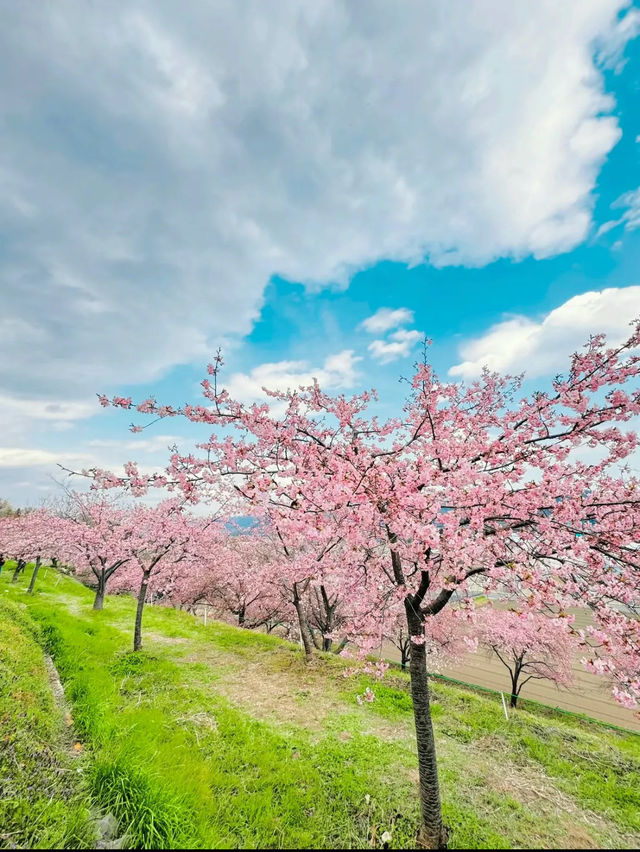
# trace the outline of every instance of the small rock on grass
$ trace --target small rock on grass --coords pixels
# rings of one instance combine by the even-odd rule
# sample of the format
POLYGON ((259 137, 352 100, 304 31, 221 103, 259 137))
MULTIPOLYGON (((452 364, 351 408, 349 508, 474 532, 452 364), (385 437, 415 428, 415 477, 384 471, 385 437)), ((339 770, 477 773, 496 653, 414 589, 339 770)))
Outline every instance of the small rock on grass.
MULTIPOLYGON (((96 822, 96 828, 98 835, 99 841, 104 842, 113 840, 117 837, 119 826, 118 821, 114 815, 110 813, 108 813, 96 822)), ((104 845, 97 848, 121 848, 119 847, 109 847, 104 845)))

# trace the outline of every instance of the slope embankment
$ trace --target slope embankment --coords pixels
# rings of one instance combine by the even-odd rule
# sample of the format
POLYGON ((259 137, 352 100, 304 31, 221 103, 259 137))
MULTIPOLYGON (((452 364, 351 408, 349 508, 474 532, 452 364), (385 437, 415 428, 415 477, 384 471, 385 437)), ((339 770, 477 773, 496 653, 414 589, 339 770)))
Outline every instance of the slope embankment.
MULTIPOLYGON (((84 745, 87 786, 94 806, 116 818, 131 847, 142 848, 380 848, 382 834, 391 832, 393 848, 412 848, 417 819, 416 762, 407 680, 398 673, 377 684, 365 678, 344 678, 344 663, 329 655, 320 655, 307 667, 297 647, 276 638, 216 623, 204 626, 187 613, 150 605, 145 612, 143 650, 130 653, 135 603, 126 597, 109 597, 102 612, 93 612, 91 590, 50 570, 44 572, 34 596, 0 578, 0 598, 10 598, 36 628, 39 643, 54 660, 70 704, 77 739, 84 745), (375 689, 376 701, 359 706, 355 698, 368 684, 375 689)), ((435 683, 433 706, 445 817, 452 830, 450 848, 636 848, 640 843, 640 737, 570 718, 518 710, 505 720, 501 707, 473 692, 435 683)), ((40 738, 46 743, 58 735, 51 730, 40 738)), ((20 721, 10 716, 10 729, 20 721)))

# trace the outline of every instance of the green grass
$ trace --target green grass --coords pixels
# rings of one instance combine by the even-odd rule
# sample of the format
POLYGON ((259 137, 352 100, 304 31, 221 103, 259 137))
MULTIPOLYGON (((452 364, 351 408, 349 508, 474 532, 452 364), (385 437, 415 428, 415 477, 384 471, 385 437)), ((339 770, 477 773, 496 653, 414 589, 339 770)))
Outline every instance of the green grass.
POLYGON ((32 622, 20 607, 10 601, 0 599, 0 766, 0 848, 84 848, 93 844, 94 834, 89 811, 89 799, 83 775, 84 761, 71 751, 73 744, 66 735, 62 715, 55 705, 42 652, 32 622))
MULTIPOLYGON (((53 657, 72 705, 76 732, 88 752, 86 778, 96 806, 116 815, 134 848, 372 848, 386 829, 392 831, 394 848, 412 847, 417 822, 416 761, 407 677, 399 672, 374 685, 375 703, 360 708, 354 697, 372 682, 364 678, 344 679, 342 662, 327 654, 305 667, 299 649, 276 638, 215 623, 205 627, 185 613, 153 606, 145 610, 142 652, 130 653, 135 603, 127 597, 108 597, 103 613, 91 611, 92 593, 69 578, 45 570, 34 597, 8 582, 6 568, 0 580, 0 597, 25 604, 23 631, 35 624, 39 641, 53 657)), ((436 728, 445 818, 452 831, 450 848, 629 848, 640 840, 640 739, 579 720, 517 711, 506 725, 501 707, 482 695, 437 682, 433 688, 433 714, 436 728)))

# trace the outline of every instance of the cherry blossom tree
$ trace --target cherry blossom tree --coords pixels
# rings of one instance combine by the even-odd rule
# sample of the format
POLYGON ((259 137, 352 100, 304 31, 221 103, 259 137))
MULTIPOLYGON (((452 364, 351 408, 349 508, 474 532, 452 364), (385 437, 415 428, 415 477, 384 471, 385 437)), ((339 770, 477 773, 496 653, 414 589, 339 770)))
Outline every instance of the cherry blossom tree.
POLYGON ((20 523, 21 519, 10 516, 0 517, 0 549, 10 557, 16 559, 16 565, 12 577, 12 583, 17 582, 19 576, 27 565, 26 561, 23 557, 27 554, 30 544, 25 540, 23 532, 23 525, 20 523))
MULTIPOLYGON (((442 821, 434 736, 430 713, 425 634, 454 597, 464 603, 481 588, 513 597, 523 612, 543 612, 577 603, 592 607, 598 630, 615 644, 619 639, 618 619, 624 619, 627 633, 635 628, 634 608, 640 605, 639 565, 636 548, 640 529, 640 481, 623 465, 638 445, 637 432, 624 428, 640 411, 638 387, 640 331, 636 326, 627 342, 609 347, 602 335, 595 336, 571 360, 566 375, 556 377, 546 390, 522 395, 521 380, 486 372, 471 384, 440 381, 424 358, 411 379, 406 404, 397 417, 382 423, 367 410, 376 402, 371 392, 349 398, 325 395, 317 383, 301 390, 270 394, 286 412, 279 417, 265 405, 243 406, 219 386, 220 357, 209 367, 210 378, 203 382, 206 405, 162 406, 149 398, 136 407, 157 419, 177 415, 214 428, 198 455, 173 454, 163 476, 143 477, 133 462, 123 478, 101 470, 88 471, 98 486, 128 485, 137 494, 154 485, 178 489, 186 500, 196 501, 226 480, 252 505, 263 504, 292 561, 293 590, 313 580, 334 548, 346 544, 342 577, 350 579, 347 588, 366 590, 371 623, 380 622, 380 612, 397 603, 404 607, 411 643, 410 671, 419 764, 421 819, 417 842, 432 849, 445 846, 447 833, 442 821)), ((126 409, 134 407, 129 398, 115 398, 111 403, 126 409)))
POLYGON ((197 538, 201 527, 185 514, 182 503, 176 500, 168 500, 153 508, 137 505, 128 512, 127 525, 131 532, 126 543, 126 565, 117 577, 114 588, 135 588, 137 602, 134 629, 133 651, 139 651, 142 647, 142 621, 147 594, 151 581, 155 578, 160 589, 169 589, 176 581, 176 566, 182 563, 186 566, 197 551, 197 538))
POLYGON ((213 603, 236 618, 238 626, 253 629, 267 625, 272 629, 278 623, 284 620, 284 611, 287 607, 285 597, 279 583, 279 567, 277 555, 267 538, 255 533, 247 535, 229 537, 223 550, 224 562, 224 571, 218 574, 218 580, 211 593, 213 603))
POLYGON ((261 596, 277 601, 280 612, 295 612, 297 628, 307 661, 311 659, 315 647, 322 647, 313 633, 308 608, 311 591, 315 582, 321 583, 325 566, 330 564, 331 554, 341 538, 332 532, 327 536, 319 533, 317 528, 312 532, 303 524, 291 523, 291 518, 269 503, 264 501, 264 493, 255 489, 254 483, 249 481, 246 492, 242 492, 261 522, 255 533, 261 535, 269 554, 269 569, 264 564, 261 596))
MULTIPOLYGON (((363 658, 377 651, 381 646, 390 615, 379 603, 376 592, 372 590, 367 582, 365 564, 368 558, 367 554, 348 547, 345 541, 341 541, 335 548, 325 553, 315 568, 315 573, 307 594, 307 606, 308 622, 315 647, 319 650, 332 651, 339 655, 347 645, 355 645, 359 650, 359 656, 363 658)), ((339 530, 339 523, 334 519, 333 524, 339 530)))
MULTIPOLYGON (((477 650, 477 629, 473 610, 448 607, 441 612, 438 617, 429 619, 425 624, 424 643, 428 672, 439 673, 448 666, 454 665, 462 659, 466 653, 477 650)), ((396 604, 394 608, 384 616, 384 637, 400 652, 402 669, 406 669, 410 661, 413 642, 407 628, 406 612, 401 604, 396 604)))
POLYGON ((131 560, 131 539, 135 533, 131 512, 127 507, 118 506, 104 496, 89 495, 71 492, 68 505, 63 515, 52 516, 50 535, 55 542, 56 554, 66 563, 73 565, 79 578, 85 580, 92 578, 96 585, 96 593, 93 605, 93 610, 102 610, 108 586, 117 571, 131 560))
POLYGON ((26 559, 22 557, 18 557, 12 578, 11 582, 15 584, 24 570, 26 569, 27 563, 26 559))
POLYGON ((35 554, 34 567, 27 592, 33 595, 42 562, 42 554, 50 554, 55 547, 55 543, 50 534, 51 523, 52 519, 50 513, 45 510, 39 510, 28 513, 21 518, 26 528, 25 532, 31 542, 32 553, 35 554))
POLYGON ((226 620, 232 619, 240 627, 252 629, 263 627, 269 632, 280 625, 289 623, 293 616, 280 580, 279 552, 260 530, 240 530, 232 520, 218 518, 215 523, 202 524, 194 531, 189 545, 190 555, 188 561, 180 562, 181 570, 174 571, 171 583, 162 582, 162 589, 155 584, 154 591, 176 606, 192 609, 199 604, 207 604, 216 616, 226 620))
POLYGON ((16 583, 26 567, 29 561, 34 560, 34 567, 28 589, 29 594, 33 593, 42 561, 43 554, 50 552, 51 542, 49 531, 51 527, 51 517, 46 510, 34 510, 27 512, 4 517, 0 521, 0 544, 5 552, 11 553, 16 559, 16 566, 12 578, 12 582, 16 583))
MULTIPOLYGON (((324 651, 330 651, 336 635, 345 624, 347 620, 340 594, 339 588, 332 589, 328 582, 316 582, 309 587, 308 620, 315 647, 324 651), (316 633, 320 635, 320 640, 316 640, 316 633)), ((338 647, 335 649, 338 654, 348 642, 348 636, 341 636, 338 647)))
POLYGON ((523 686, 532 679, 550 680, 558 686, 568 687, 572 682, 572 662, 577 643, 567 628, 567 619, 555 618, 541 614, 501 609, 488 605, 479 610, 476 620, 479 640, 483 646, 491 651, 509 672, 511 684, 510 705, 515 709, 523 686))
POLYGON ((600 619, 606 623, 606 631, 592 625, 580 633, 588 652, 588 656, 583 661, 588 671, 604 676, 611 684, 615 699, 628 709, 637 710, 640 696, 640 620, 635 608, 632 619, 621 613, 616 616, 608 615, 600 619))

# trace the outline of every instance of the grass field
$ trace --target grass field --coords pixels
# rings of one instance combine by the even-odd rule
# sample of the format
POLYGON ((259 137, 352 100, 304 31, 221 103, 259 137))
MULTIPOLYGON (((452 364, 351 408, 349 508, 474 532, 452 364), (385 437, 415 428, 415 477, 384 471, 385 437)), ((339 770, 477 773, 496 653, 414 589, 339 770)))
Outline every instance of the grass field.
POLYGON ((22 609, 10 601, 0 599, 0 717, 2 721, 0 743, 0 845, 4 848, 85 848, 93 843, 94 832, 90 817, 90 799, 84 772, 86 763, 81 752, 76 749, 61 707, 56 705, 42 649, 36 640, 31 622, 22 609))
MULTIPOLYGON (((27 832, 28 813, 37 807, 43 812, 27 843, 46 845, 47 832, 64 831, 61 808, 70 808, 72 835, 58 835, 70 847, 87 835, 88 795, 96 811, 116 815, 131 847, 252 848, 372 848, 384 831, 392 831, 394 848, 412 848, 417 817, 416 763, 407 680, 398 673, 375 685, 376 701, 360 707, 354 697, 371 681, 343 677, 344 663, 324 654, 305 667, 299 649, 276 638, 213 623, 205 627, 188 614, 158 607, 145 610, 143 652, 130 653, 135 602, 124 597, 108 598, 103 612, 92 612, 92 592, 48 568, 34 596, 24 594, 30 571, 19 586, 11 586, 7 567, 0 578, 0 616, 13 650, 2 657, 3 732, 21 743, 20 770, 3 754, 2 775, 14 780, 1 792, 0 811, 17 832, 27 832), (82 744, 81 757, 70 755, 63 721, 53 712, 40 645, 53 657, 72 709, 74 740, 82 744), (51 750, 63 769, 79 760, 81 772, 54 774, 61 784, 73 777, 72 796, 52 785, 50 806, 43 808, 38 780, 40 747, 51 750), (36 703, 37 724, 24 714, 36 703)), ((434 712, 446 823, 452 827, 450 848, 628 848, 640 845, 640 737, 613 731, 584 721, 518 711, 506 722, 500 707, 471 691, 434 684, 434 712)))

